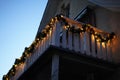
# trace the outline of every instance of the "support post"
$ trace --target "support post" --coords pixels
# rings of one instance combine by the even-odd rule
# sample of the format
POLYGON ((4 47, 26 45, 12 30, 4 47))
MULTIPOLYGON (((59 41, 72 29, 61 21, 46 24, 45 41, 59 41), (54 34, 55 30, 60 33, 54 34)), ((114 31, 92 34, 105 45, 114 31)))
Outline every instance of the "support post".
POLYGON ((51 76, 51 80, 59 80, 59 55, 53 55, 52 58, 52 65, 51 76))

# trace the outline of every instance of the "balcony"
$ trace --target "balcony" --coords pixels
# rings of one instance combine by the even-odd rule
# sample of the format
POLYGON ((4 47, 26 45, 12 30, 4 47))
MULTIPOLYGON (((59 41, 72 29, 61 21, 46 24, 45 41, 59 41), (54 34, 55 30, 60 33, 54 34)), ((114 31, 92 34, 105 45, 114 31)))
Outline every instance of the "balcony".
MULTIPOLYGON (((81 23, 70 19, 61 15, 51 19, 49 24, 45 26, 45 28, 39 33, 38 34, 35 40, 31 45, 30 47, 26 48, 22 56, 18 59, 16 59, 15 63, 7 75, 4 76, 4 79, 7 80, 19 80, 20 76, 26 72, 37 60, 47 52, 52 51, 50 50, 54 48, 54 51, 58 49, 59 51, 63 51, 67 53, 68 54, 75 54, 75 55, 84 57, 89 59, 94 61, 94 65, 96 62, 95 61, 99 60, 101 63, 106 62, 106 64, 116 63, 115 62, 113 59, 113 58, 112 47, 113 49, 112 42, 115 37, 114 33, 108 33, 94 27, 88 24, 81 23)), ((50 52, 49 54, 51 54, 50 52)), ((62 54, 61 52, 60 54, 62 54)))

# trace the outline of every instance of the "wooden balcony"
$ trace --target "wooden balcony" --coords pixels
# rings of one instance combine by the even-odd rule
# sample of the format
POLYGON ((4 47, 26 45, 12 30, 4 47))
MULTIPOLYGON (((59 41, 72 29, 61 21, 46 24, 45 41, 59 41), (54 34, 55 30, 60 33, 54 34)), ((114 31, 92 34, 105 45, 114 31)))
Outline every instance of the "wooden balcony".
MULTIPOLYGON (((29 55, 27 52, 26 56, 23 57, 25 58, 24 62, 21 63, 15 67, 15 75, 9 78, 13 80, 19 80, 20 76, 28 70, 42 55, 44 55, 45 52, 49 50, 50 51, 51 47, 55 49, 58 49, 63 51, 67 51, 67 54, 72 54, 70 53, 84 57, 89 58, 89 60, 95 61, 106 62, 106 64, 110 63, 114 63, 113 59, 112 46, 113 34, 109 35, 111 34, 102 31, 98 29, 93 27, 90 25, 84 25, 84 27, 83 26, 83 23, 80 23, 65 17, 61 16, 61 17, 63 20, 59 19, 57 21, 56 17, 53 19, 51 19, 50 24, 45 27, 42 32, 42 34, 38 34, 37 38, 35 40, 27 50, 31 50, 31 49, 33 50, 29 52, 29 55), (83 28, 86 27, 85 29, 85 32, 83 28), (64 21, 68 23, 63 23, 65 22, 64 21), (108 38, 104 39, 106 37, 108 38), (87 28, 86 26, 88 26, 87 28), (92 28, 93 30, 91 30, 92 28), (93 31, 94 30, 94 34, 93 31), (110 36, 108 37, 106 36, 110 36), (44 33, 46 34, 43 34, 44 33), (101 41, 102 40, 104 41, 101 41)), ((96 62, 95 62, 93 63, 98 63, 96 62)), ((20 58, 21 59, 23 56, 20 58)), ((52 53, 48 53, 50 54, 52 53)), ((62 54, 61 52, 60 54, 62 54)))

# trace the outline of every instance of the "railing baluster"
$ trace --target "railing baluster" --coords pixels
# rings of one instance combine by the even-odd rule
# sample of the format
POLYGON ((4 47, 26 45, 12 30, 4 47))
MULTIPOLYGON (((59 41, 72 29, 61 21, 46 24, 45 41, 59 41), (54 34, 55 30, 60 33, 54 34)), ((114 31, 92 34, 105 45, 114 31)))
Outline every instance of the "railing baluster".
POLYGON ((62 47, 65 48, 66 48, 67 41, 66 40, 66 30, 63 30, 62 42, 62 47))
POLYGON ((84 33, 80 33, 80 51, 83 55, 84 53, 84 33))
POLYGON ((106 43, 102 42, 102 46, 103 58, 105 61, 107 59, 106 52, 106 43))
POLYGON ((56 22, 56 27, 55 40, 55 46, 60 46, 60 33, 61 23, 59 21, 57 24, 56 22))
POLYGON ((43 39, 41 42, 41 55, 43 52, 43 39))
POLYGON ((76 33, 74 35, 74 50, 77 52, 79 52, 79 35, 80 34, 76 33))
POLYGON ((43 41, 42 52, 43 53, 45 49, 45 38, 43 38, 43 41))
POLYGON ((86 42, 85 40, 86 46, 86 54, 89 55, 90 55, 90 33, 86 32, 85 31, 86 42))
POLYGON ((46 50, 48 48, 49 42, 49 34, 47 34, 46 41, 46 50))
POLYGON ((81 52, 81 32, 79 35, 79 52, 81 52))
POLYGON ((107 45, 107 55, 108 53, 107 57, 108 55, 108 59, 109 61, 113 61, 112 58, 112 42, 108 42, 107 45))
POLYGON ((51 38, 52 36, 51 41, 51 45, 55 45, 55 37, 56 31, 56 27, 57 26, 53 25, 52 32, 51 38))
POLYGON ((91 55, 94 57, 96 57, 95 44, 95 37, 92 33, 91 36, 91 55))
POLYGON ((52 33, 51 27, 49 33, 48 31, 47 43, 47 49, 49 47, 51 38, 51 31, 52 33))
POLYGON ((68 34, 68 47, 71 51, 72 49, 72 32, 69 31, 68 34))
POLYGON ((40 56, 41 52, 41 41, 39 41, 38 52, 38 56, 40 56))
POLYGON ((101 42, 97 42, 97 56, 96 57, 100 59, 104 58, 103 57, 102 48, 102 43, 101 42))

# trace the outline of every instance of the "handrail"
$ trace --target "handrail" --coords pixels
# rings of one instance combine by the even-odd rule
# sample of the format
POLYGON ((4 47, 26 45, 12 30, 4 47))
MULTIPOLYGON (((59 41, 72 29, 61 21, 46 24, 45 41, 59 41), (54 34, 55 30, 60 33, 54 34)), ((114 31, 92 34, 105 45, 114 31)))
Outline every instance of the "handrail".
POLYGON ((112 41, 114 37, 114 33, 110 34, 96 28, 88 24, 81 23, 73 20, 61 15, 57 15, 56 17, 51 19, 49 24, 45 26, 45 28, 41 31, 43 32, 38 33, 37 37, 36 38, 33 42, 30 47, 26 48, 23 54, 19 60, 18 58, 14 65, 15 66, 14 68, 15 72, 14 70, 13 72, 13 68, 9 71, 12 71, 10 74, 12 74, 12 72, 16 73, 12 76, 6 75, 4 80, 9 79, 15 80, 19 78, 36 60, 47 50, 50 45, 53 45, 59 47, 66 48, 69 50, 73 50, 78 53, 85 54, 92 57, 101 59, 109 61, 113 61, 112 56, 112 41))

